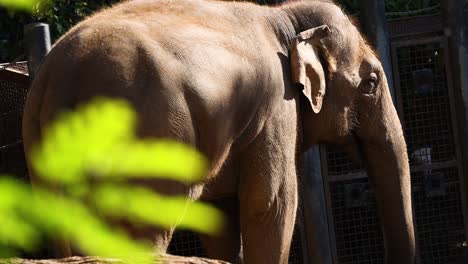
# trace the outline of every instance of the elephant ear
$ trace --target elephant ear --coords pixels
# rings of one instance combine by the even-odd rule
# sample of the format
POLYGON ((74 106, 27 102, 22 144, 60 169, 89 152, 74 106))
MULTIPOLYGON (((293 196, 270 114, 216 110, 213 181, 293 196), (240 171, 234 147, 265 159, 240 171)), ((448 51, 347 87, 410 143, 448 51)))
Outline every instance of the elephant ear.
POLYGON ((326 37, 330 34, 329 26, 323 25, 302 32, 295 37, 292 42, 291 55, 292 79, 294 83, 299 83, 303 85, 303 93, 308 99, 312 107, 313 113, 319 113, 322 107, 323 100, 326 90, 326 83, 324 70, 318 56, 318 49, 320 44, 320 40, 326 37))

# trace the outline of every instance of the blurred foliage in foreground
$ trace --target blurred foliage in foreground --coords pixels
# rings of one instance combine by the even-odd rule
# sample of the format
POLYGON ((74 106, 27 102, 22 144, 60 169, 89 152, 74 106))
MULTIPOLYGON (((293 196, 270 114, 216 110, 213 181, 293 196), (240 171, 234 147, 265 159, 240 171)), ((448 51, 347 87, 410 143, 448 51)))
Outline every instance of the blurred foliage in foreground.
POLYGON ((108 257, 130 258, 135 262, 134 256, 143 256, 138 258, 139 262, 150 263, 151 255, 142 253, 151 253, 152 247, 149 242, 131 240, 126 233, 107 224, 101 217, 127 221, 139 226, 169 227, 175 224, 182 227, 213 235, 220 230, 222 223, 222 215, 212 207, 202 203, 191 201, 184 197, 171 197, 163 196, 141 186, 131 185, 127 182, 143 175, 147 178, 162 178, 186 183, 190 183, 201 180, 205 174, 207 163, 202 155, 189 147, 177 142, 166 140, 139 140, 135 137, 136 115, 125 101, 98 98, 86 105, 79 106, 76 111, 62 113, 53 124, 46 129, 42 143, 34 148, 31 157, 33 167, 41 178, 42 186, 31 191, 25 184, 4 176, 0 177, 0 257, 7 257, 15 254, 18 249, 30 251, 38 246, 43 235, 62 236, 85 254, 108 257), (50 188, 60 190, 60 194, 49 192, 50 188))
POLYGON ((6 8, 18 10, 30 11, 37 7, 42 3, 44 3, 50 0, 0 0, 0 5, 2 5, 6 7, 6 8))

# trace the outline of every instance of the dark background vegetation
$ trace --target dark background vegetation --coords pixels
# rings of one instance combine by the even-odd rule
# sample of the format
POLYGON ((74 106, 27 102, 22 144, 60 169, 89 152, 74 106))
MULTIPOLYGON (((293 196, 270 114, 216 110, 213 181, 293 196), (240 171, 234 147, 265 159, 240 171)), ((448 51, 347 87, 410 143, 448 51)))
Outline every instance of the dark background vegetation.
MULTIPOLYGON (((23 25, 33 22, 45 22, 50 24, 52 41, 54 41, 74 25, 88 15, 100 9, 105 8, 122 0, 55 0, 50 3, 48 8, 44 8, 43 11, 34 14, 13 12, 10 10, 0 8, 0 63, 12 61, 16 59, 25 59, 23 47, 23 25)), ((418 10, 437 6, 440 0, 385 0, 386 12, 404 12, 418 10)), ((360 9, 359 0, 336 0, 351 14, 358 14, 360 9)), ((256 0, 261 4, 276 4, 284 0, 256 0)), ((417 12, 413 14, 400 14, 403 16, 438 12, 437 7, 424 12, 417 12)), ((398 15, 392 14, 390 18, 398 17, 398 15)))
POLYGON ((24 54, 23 45, 23 25, 33 22, 45 22, 49 24, 51 33, 52 41, 54 41, 74 25, 90 14, 122 0, 54 0, 49 6, 42 9, 45 10, 34 14, 30 14, 25 12, 14 12, 0 7, 0 62, 8 62, 13 60, 24 54))

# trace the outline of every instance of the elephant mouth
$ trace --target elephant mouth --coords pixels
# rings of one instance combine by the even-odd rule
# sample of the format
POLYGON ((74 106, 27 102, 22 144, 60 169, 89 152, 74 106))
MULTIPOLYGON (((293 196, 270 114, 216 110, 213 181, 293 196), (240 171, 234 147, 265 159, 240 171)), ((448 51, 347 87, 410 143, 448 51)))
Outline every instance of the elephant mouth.
POLYGON ((340 140, 338 144, 332 144, 343 150, 348 156, 353 163, 355 165, 359 167, 365 167, 364 151, 363 149, 364 145, 362 141, 354 130, 349 135, 344 137, 340 140))
POLYGON ((316 143, 335 148, 346 153, 348 157, 356 167, 364 167, 365 165, 364 144, 363 139, 360 138, 356 130, 354 129, 350 131, 348 131, 345 135, 341 135, 328 138, 323 138, 316 143))

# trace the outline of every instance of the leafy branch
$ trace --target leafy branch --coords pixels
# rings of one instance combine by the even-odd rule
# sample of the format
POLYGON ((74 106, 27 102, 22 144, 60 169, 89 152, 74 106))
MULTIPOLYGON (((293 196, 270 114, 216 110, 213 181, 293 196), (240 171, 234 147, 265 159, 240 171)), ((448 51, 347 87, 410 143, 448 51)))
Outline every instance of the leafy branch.
MULTIPOLYGON (((207 163, 204 157, 192 148, 178 142, 167 140, 139 140, 135 135, 136 115, 126 101, 97 98, 88 104, 80 106, 74 112, 63 112, 45 131, 42 142, 33 149, 31 159, 32 166, 44 184, 32 191, 24 184, 5 177, 0 179, 0 216, 2 220, 0 227, 0 253, 7 257, 15 249, 31 250, 40 243, 41 233, 63 236, 86 254, 135 260, 135 255, 151 252, 151 244, 144 242, 131 240, 126 233, 111 226, 99 217, 125 220, 136 225, 145 225, 167 228, 176 225, 209 234, 216 234, 222 226, 223 218, 220 212, 208 205, 198 202, 191 201, 184 196, 166 197, 140 185, 136 186, 128 183, 143 176, 147 179, 160 179, 173 180, 187 184, 202 180, 207 168, 207 163), (61 190, 61 195, 50 192, 45 186, 61 190)), ((151 255, 144 254, 137 261, 144 263, 151 263, 151 255)))

